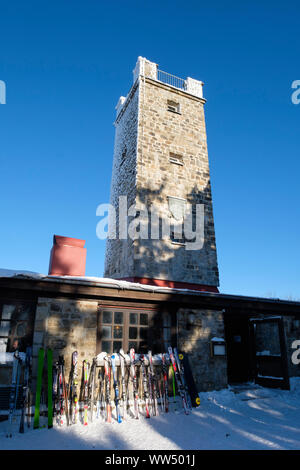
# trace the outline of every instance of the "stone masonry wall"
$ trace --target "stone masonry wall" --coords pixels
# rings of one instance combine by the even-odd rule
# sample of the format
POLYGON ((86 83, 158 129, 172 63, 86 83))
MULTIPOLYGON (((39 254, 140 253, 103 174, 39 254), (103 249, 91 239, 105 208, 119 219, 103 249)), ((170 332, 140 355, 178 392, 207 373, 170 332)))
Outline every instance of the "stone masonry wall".
POLYGON ((179 225, 170 210, 168 197, 174 197, 193 205, 201 203, 204 207, 204 244, 201 249, 187 250, 185 244, 172 242, 168 236, 163 240, 161 234, 154 240, 149 230, 149 239, 119 240, 107 240, 105 267, 105 276, 114 278, 135 277, 145 277, 218 286, 219 282, 209 169, 203 99, 159 82, 146 69, 145 73, 153 78, 145 78, 142 74, 136 80, 126 99, 120 99, 117 112, 113 168, 111 187, 111 203, 117 208, 119 195, 126 195, 128 199, 128 207, 135 202, 138 208, 154 206, 161 219, 179 225), (171 112, 167 107, 170 102, 178 103, 180 112, 171 112), (170 153, 180 156, 182 164, 170 163, 170 153))
MULTIPOLYGON (((53 348, 53 361, 57 360, 59 355, 64 355, 67 376, 71 365, 71 355, 76 349, 79 354, 78 363, 79 379, 81 376, 83 359, 87 359, 91 363, 96 354, 97 301, 84 300, 40 298, 37 306, 33 347, 33 382, 32 391, 36 386, 37 358, 39 347, 53 348)), ((194 376, 198 390, 202 391, 223 388, 227 386, 227 380, 226 357, 211 357, 210 350, 210 341, 213 336, 224 337, 224 326, 222 313, 213 311, 184 309, 178 309, 178 348, 184 352, 189 353, 194 371, 194 376), (194 324, 190 326, 189 321, 191 313, 194 317, 194 324)))
POLYGON ((106 243, 105 266, 104 272, 106 277, 116 278, 133 276, 133 263, 134 259, 133 248, 133 241, 129 238, 124 240, 119 238, 118 230, 119 224, 119 196, 127 196, 127 208, 136 202, 136 151, 137 147, 139 86, 136 84, 131 91, 117 117, 115 124, 115 136, 114 153, 111 186, 110 202, 117 211, 117 230, 116 239, 107 239, 106 243))
POLYGON ((184 199, 191 204, 204 204, 205 214, 204 247, 199 250, 186 250, 185 246, 172 243, 169 239, 163 240, 136 240, 135 245, 135 276, 150 277, 218 286, 219 284, 211 191, 207 147, 203 100, 166 86, 155 81, 146 79, 140 83, 139 126, 137 177, 137 202, 149 206, 153 203, 166 218, 171 218, 171 222, 176 222, 171 216, 168 205, 168 195, 184 199), (168 110, 168 100, 179 104, 181 113, 175 113, 168 110), (171 152, 182 157, 182 165, 174 164, 169 161, 171 152))
POLYGON ((32 390, 35 390, 35 382, 37 370, 37 361, 38 351, 40 347, 48 348, 53 348, 53 360, 56 361, 59 355, 64 355, 67 374, 70 369, 72 353, 77 350, 79 354, 78 361, 79 371, 81 374, 82 366, 82 362, 85 358, 90 361, 95 357, 96 349, 96 333, 97 311, 98 302, 82 300, 64 299, 39 298, 36 311, 35 328, 33 342, 33 385, 32 390))
MULTIPOLYGON (((82 362, 85 358, 91 363, 96 353, 97 308, 99 301, 85 300, 77 300, 65 298, 39 298, 37 306, 33 342, 33 383, 32 390, 35 390, 35 382, 37 367, 37 356, 39 347, 49 347, 53 349, 54 360, 57 360, 59 355, 64 355, 67 374, 70 369, 72 352, 77 349, 79 356, 79 372, 81 376, 82 362)), ((177 315, 177 321, 178 349, 189 354, 193 369, 196 385, 199 391, 204 391, 223 388, 227 386, 227 363, 226 356, 211 357, 211 341, 213 337, 225 338, 223 313, 219 311, 200 309, 179 308, 177 315)), ((300 366, 292 363, 292 355, 295 350, 292 346, 293 341, 300 340, 300 321, 298 316, 284 316, 285 335, 289 373, 289 377, 300 376, 300 366)), ((274 336, 274 331, 270 328, 270 338, 264 337, 260 350, 272 347, 274 336)), ((254 317, 267 318, 268 316, 258 314, 254 317)), ((266 335, 269 330, 264 330, 266 335)), ((274 353, 279 352, 274 349, 274 353)))
POLYGON ((223 313, 216 311, 192 309, 185 309, 181 308, 178 312, 178 349, 189 354, 194 373, 194 378, 198 391, 218 390, 227 387, 227 363, 226 356, 211 356, 210 342, 213 337, 225 338, 224 327, 223 313), (192 314, 193 318, 193 325, 189 324, 189 319, 192 314))

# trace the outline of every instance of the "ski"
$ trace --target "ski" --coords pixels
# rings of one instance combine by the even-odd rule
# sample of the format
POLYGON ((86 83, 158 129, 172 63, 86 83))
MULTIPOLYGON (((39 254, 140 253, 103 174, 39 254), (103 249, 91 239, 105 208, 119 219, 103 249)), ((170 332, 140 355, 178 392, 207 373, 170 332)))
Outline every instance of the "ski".
POLYGON ((135 419, 139 419, 139 415, 138 396, 138 389, 136 372, 135 359, 135 352, 134 348, 130 348, 130 369, 133 386, 134 409, 135 419))
POLYGON ((58 420, 60 425, 64 425, 64 421, 63 417, 65 414, 67 425, 69 425, 68 404, 68 400, 66 386, 65 382, 64 367, 64 360, 63 356, 59 356, 58 363, 58 389, 59 411, 59 418, 58 420))
POLYGON ((32 347, 27 347, 26 352, 25 366, 25 370, 24 381, 26 385, 26 390, 25 405, 27 417, 27 428, 30 428, 31 422, 31 404, 32 394, 31 390, 32 368, 32 347))
POLYGON ((77 393, 78 379, 78 351, 73 351, 71 361, 71 368, 69 380, 69 401, 70 405, 69 410, 69 418, 70 424, 76 424, 78 416, 78 397, 77 393))
POLYGON ((181 363, 177 349, 178 348, 173 348, 173 351, 176 362, 179 375, 185 391, 186 398, 187 404, 190 409, 192 409, 192 403, 188 387, 186 382, 183 365, 181 363))
POLYGON ((74 370, 73 371, 73 387, 72 391, 73 395, 73 406, 74 410, 72 420, 73 424, 77 424, 78 420, 79 408, 79 403, 78 398, 79 400, 78 393, 78 354, 76 350, 73 354, 73 358, 72 358, 74 370))
POLYGON ((69 421, 69 410, 68 395, 68 391, 67 386, 65 381, 65 377, 64 360, 62 356, 63 365, 62 368, 63 375, 62 373, 63 383, 63 391, 64 403, 64 407, 66 419, 66 423, 69 427, 70 422, 69 421))
POLYGON ((63 419, 64 411, 64 407, 63 388, 63 376, 61 360, 61 356, 60 355, 58 362, 58 411, 58 423, 61 425, 65 424, 64 423, 63 419))
POLYGON ((93 358, 92 366, 91 367, 89 377, 89 382, 88 386, 89 390, 90 413, 90 417, 91 423, 93 420, 94 408, 94 404, 95 396, 94 398, 95 390, 95 382, 96 362, 96 358, 93 358))
POLYGON ((34 429, 38 429, 39 427, 40 410, 40 406, 42 387, 43 370, 44 366, 44 361, 45 353, 44 348, 40 348, 38 354, 38 365, 37 378, 36 393, 35 402, 34 423, 34 429))
POLYGON ((187 403, 185 390, 180 376, 176 365, 176 361, 173 353, 172 346, 168 348, 169 355, 173 369, 175 377, 176 384, 177 386, 178 392, 182 400, 182 404, 184 409, 185 414, 189 414, 189 411, 187 403))
POLYGON ((127 410, 127 399, 126 394, 125 375, 125 357, 123 349, 121 349, 119 353, 120 365, 121 373, 122 393, 123 413, 123 420, 127 419, 126 418, 127 410))
POLYGON ((21 411, 21 415, 19 429, 19 433, 24 433, 25 423, 25 410, 27 410, 27 426, 30 427, 29 411, 30 403, 30 387, 31 367, 32 348, 28 347, 26 348, 25 365, 24 372, 23 387, 22 400, 21 411))
POLYGON ((59 423, 59 409, 58 390, 58 362, 56 361, 52 369, 52 393, 53 401, 54 415, 56 419, 57 423, 59 423))
POLYGON ((104 388, 104 371, 102 367, 99 369, 98 378, 99 382, 98 391, 97 410, 97 417, 98 419, 101 415, 103 418, 103 410, 105 410, 104 388))
POLYGON ((74 371, 73 352, 71 359, 71 366, 69 376, 68 390, 69 410, 69 414, 70 424, 73 424, 73 415, 74 411, 73 407, 74 403, 73 398, 73 379, 74 371))
POLYGON ((83 423, 85 426, 88 425, 88 403, 89 391, 88 382, 89 368, 89 364, 85 359, 83 362, 83 373, 84 401, 84 410, 83 423))
POLYGON ((119 406, 119 390, 117 374, 116 361, 116 354, 113 354, 111 357, 111 361, 113 377, 113 382, 115 393, 115 402, 117 419, 118 423, 121 423, 122 421, 119 406))
POLYGON ((16 408, 18 392, 18 384, 20 369, 20 360, 18 350, 16 350, 13 357, 13 361, 12 376, 10 393, 9 402, 9 410, 8 427, 6 437, 12 437, 13 421, 14 416, 16 408))
POLYGON ((167 413, 169 410, 169 401, 168 394, 169 396, 168 389, 168 368, 165 354, 162 354, 162 364, 163 384, 163 395, 164 411, 167 413))
POLYGON ((143 389, 144 397, 145 404, 146 418, 150 418, 149 405, 149 392, 148 387, 147 372, 145 364, 145 357, 142 353, 140 356, 141 366, 142 375, 143 383, 143 389))
POLYGON ((154 417, 159 415, 157 399, 157 390, 155 377, 153 365, 153 359, 151 349, 149 352, 148 350, 149 366, 149 382, 152 395, 152 407, 154 417))
POLYGON ((105 392, 106 412, 106 422, 111 423, 111 408, 110 397, 111 377, 111 360, 109 356, 104 357, 105 377, 105 392))
POLYGON ((176 413, 177 409, 176 390, 175 377, 174 370, 170 360, 169 363, 170 361, 168 372, 168 377, 169 379, 172 383, 172 394, 173 398, 172 402, 174 407, 174 410, 176 413))
POLYGON ((48 348, 47 351, 47 363, 48 383, 48 427, 49 429, 53 427, 53 396, 52 383, 53 379, 52 375, 53 369, 53 353, 52 349, 48 348))
POLYGON ((159 369, 156 375, 155 376, 156 381, 157 385, 157 396, 160 400, 160 406, 162 411, 164 411, 163 396, 161 380, 161 375, 162 369, 160 368, 156 368, 159 369))
POLYGON ((198 407, 200 404, 200 400, 197 389, 192 372, 191 366, 190 365, 189 358, 187 354, 178 354, 178 356, 184 376, 186 385, 188 390, 191 401, 191 406, 194 407, 198 407))

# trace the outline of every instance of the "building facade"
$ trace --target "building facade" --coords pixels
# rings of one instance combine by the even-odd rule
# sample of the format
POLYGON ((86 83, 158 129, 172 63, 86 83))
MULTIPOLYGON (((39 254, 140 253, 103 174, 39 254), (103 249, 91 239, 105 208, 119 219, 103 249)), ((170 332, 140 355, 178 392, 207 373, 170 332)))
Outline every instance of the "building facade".
MULTIPOLYGON (((0 340, 2 353, 12 351, 14 342, 18 339, 20 351, 24 351, 27 345, 33 345, 33 377, 32 388, 34 392, 37 369, 37 355, 40 347, 53 349, 54 361, 62 354, 65 359, 67 374, 70 369, 72 351, 77 350, 79 354, 79 371, 85 358, 90 363, 99 352, 105 351, 109 354, 122 348, 126 351, 133 346, 139 352, 147 352, 150 348, 154 353, 165 352, 168 345, 177 346, 179 350, 189 355, 198 391, 219 390, 230 384, 252 381, 271 387, 289 388, 289 377, 300 376, 300 367, 293 359, 296 353, 295 342, 300 338, 300 302, 227 295, 223 294, 148 286, 129 282, 106 279, 19 274, 8 275, 0 273, 0 305, 1 325, 0 340)), ((0 367, 0 400, 3 392, 7 401, 11 374, 11 365, 1 362, 0 367)))
MULTIPOLYGON (((120 97, 116 110, 115 139, 111 191, 111 204, 118 209, 116 238, 107 241, 105 268, 105 277, 124 279, 159 285, 196 287, 216 291, 219 281, 211 190, 204 111, 205 101, 202 94, 202 83, 190 78, 183 80, 159 70, 156 64, 139 56, 134 72, 133 85, 126 98, 120 97), (136 208, 140 222, 139 232, 134 240, 128 234, 127 225, 123 226, 119 215, 125 204, 126 211, 132 206, 136 208), (188 218, 191 222, 190 233, 187 222, 188 218)), ((131 221, 136 213, 131 212, 131 221)))
POLYGON ((17 347, 21 351, 33 346, 32 390, 35 390, 38 351, 40 347, 53 349, 54 360, 64 355, 67 374, 70 369, 72 352, 79 351, 79 369, 84 359, 90 362, 101 352, 109 354, 134 347, 137 353, 164 353, 170 345, 189 356, 198 391, 219 390, 230 384, 252 381, 267 386, 289 389, 289 377, 300 376, 300 353, 295 355, 300 338, 300 303, 274 299, 224 295, 218 291, 219 279, 204 115, 203 83, 190 78, 183 80, 160 71, 155 63, 139 57, 134 72, 133 84, 126 98, 121 96, 117 106, 114 154, 111 189, 111 204, 115 208, 116 232, 106 243, 105 278, 88 278, 84 276, 86 250, 83 241, 55 235, 48 275, 0 271, 0 409, 7 409, 12 368, 5 357, 17 347))

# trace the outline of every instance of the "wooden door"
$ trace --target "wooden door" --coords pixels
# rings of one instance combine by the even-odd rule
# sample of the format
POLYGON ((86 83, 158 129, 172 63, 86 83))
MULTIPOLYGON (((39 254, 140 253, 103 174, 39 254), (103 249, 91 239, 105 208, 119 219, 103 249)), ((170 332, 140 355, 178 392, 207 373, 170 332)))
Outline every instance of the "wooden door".
POLYGON ((260 385, 272 388, 290 389, 288 370, 286 346, 285 340, 283 319, 280 317, 271 317, 267 318, 250 318, 250 328, 252 340, 254 372, 255 382, 260 385))

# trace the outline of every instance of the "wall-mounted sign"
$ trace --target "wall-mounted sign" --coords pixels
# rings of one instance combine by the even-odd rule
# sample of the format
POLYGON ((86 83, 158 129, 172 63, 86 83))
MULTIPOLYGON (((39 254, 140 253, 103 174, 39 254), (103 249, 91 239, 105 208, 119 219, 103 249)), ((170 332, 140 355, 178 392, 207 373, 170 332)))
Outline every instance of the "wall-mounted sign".
POLYGON ((215 337, 211 339, 211 355, 212 357, 217 356, 226 356, 226 348, 225 341, 223 338, 219 338, 215 337))

